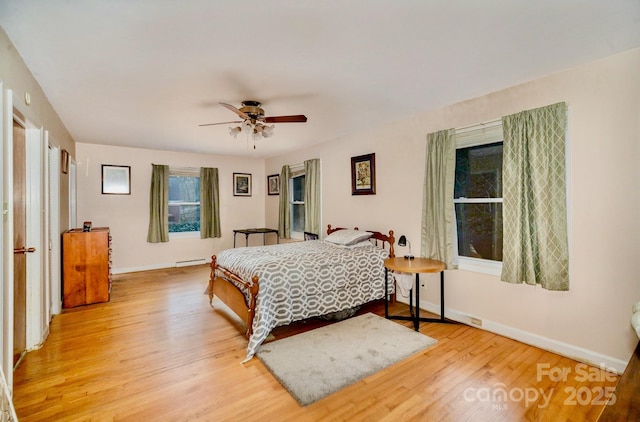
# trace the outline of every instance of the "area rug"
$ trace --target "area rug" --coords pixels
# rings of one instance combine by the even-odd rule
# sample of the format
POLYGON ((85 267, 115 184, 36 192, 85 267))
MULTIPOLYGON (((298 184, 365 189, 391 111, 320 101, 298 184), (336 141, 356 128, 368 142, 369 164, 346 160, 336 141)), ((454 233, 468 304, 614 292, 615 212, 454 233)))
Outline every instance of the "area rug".
POLYGON ((257 353, 258 357, 279 381, 302 406, 308 405, 435 344, 436 340, 413 330, 371 313, 367 313, 320 328, 280 340, 263 344, 257 353))

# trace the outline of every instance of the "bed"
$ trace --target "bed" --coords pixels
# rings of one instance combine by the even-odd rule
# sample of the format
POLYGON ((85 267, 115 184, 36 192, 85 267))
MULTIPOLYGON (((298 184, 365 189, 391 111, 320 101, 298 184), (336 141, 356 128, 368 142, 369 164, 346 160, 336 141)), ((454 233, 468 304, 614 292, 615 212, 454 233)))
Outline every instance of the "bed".
POLYGON ((394 256, 394 239, 392 229, 387 235, 374 231, 349 230, 342 228, 333 228, 329 224, 326 239, 272 245, 227 249, 212 257, 209 285, 209 298, 212 305, 214 295, 224 303, 246 323, 248 339, 247 360, 252 357, 273 328, 296 321, 346 311, 375 300, 384 298, 384 259, 394 256))

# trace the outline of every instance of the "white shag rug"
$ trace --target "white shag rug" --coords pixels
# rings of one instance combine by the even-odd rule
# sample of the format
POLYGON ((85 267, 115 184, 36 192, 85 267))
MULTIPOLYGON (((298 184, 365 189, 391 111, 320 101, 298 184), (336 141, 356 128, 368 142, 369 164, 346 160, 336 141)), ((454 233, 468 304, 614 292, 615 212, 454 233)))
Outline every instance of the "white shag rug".
POLYGON ((308 405, 437 343, 436 340, 372 313, 368 313, 310 331, 261 345, 256 355, 279 381, 302 406, 308 405))

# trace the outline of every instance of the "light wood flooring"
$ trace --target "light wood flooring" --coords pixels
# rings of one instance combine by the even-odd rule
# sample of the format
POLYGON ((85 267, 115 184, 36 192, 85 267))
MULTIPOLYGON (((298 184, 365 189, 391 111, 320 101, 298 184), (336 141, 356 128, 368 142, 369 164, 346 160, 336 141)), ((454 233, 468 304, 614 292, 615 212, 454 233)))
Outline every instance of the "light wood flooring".
MULTIPOLYGON (((618 377, 558 355, 462 324, 421 323, 421 332, 438 340, 438 344, 307 407, 301 408, 257 358, 243 365, 247 342, 242 333, 242 324, 227 312, 219 302, 212 308, 203 292, 207 286, 209 267, 200 266, 115 275, 110 302, 69 309, 53 319, 49 336, 42 348, 28 353, 15 371, 14 402, 20 421, 286 421, 392 421, 407 420, 430 421, 596 421, 606 401, 601 395, 605 388, 615 387, 618 377)), ((312 320, 275 329, 274 334, 279 338, 320 326, 323 322, 312 320)), ((362 309, 383 315, 383 304, 375 303, 362 309)), ((407 306, 399 303, 391 308, 394 313, 401 313, 407 306)))

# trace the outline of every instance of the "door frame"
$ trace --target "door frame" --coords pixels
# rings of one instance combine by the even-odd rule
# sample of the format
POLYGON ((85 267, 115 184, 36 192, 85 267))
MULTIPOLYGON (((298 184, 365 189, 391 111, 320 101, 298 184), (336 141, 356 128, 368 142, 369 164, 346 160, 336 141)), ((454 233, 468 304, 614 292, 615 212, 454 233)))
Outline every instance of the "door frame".
POLYGON ((45 253, 46 225, 46 215, 44 181, 45 177, 44 142, 43 129, 36 127, 25 118, 26 136, 26 155, 27 159, 26 170, 27 196, 26 242, 31 247, 35 247, 35 252, 27 255, 27 322, 26 351, 31 350, 41 345, 48 331, 48 320, 45 324, 45 305, 49 300, 46 272, 44 270, 48 254, 45 253))
POLYGON ((3 253, 2 260, 3 264, 2 309, 3 315, 2 334, 2 366, 9 388, 13 390, 13 299, 14 292, 13 285, 13 253, 12 249, 13 237, 13 213, 9 211, 9 204, 13 204, 13 174, 13 101, 12 91, 3 87, 2 96, 3 107, 2 112, 3 152, 3 182, 2 186, 3 192, 2 202, 3 216, 3 253))
MULTIPOLYGON (((5 219, 8 213, 8 203, 5 199, 4 192, 4 172, 5 164, 4 160, 5 138, 5 127, 4 100, 4 90, 2 81, 0 78, 0 163, 3 169, 0 172, 0 208, 2 211, 2 221, 0 224, 0 309, 0 315, 4 321, 6 316, 4 311, 5 309, 4 299, 5 295, 4 290, 5 281, 4 264, 5 260, 4 249, 5 238, 4 233, 5 219)), ((7 374, 7 369, 5 365, 5 340, 6 334, 5 327, 3 324, 0 328, 2 331, 2 335, 0 335, 0 365, 3 374, 7 374)), ((7 380, 7 376, 5 376, 5 383, 7 380)), ((12 385, 8 383, 9 387, 12 385)))
POLYGON ((69 228, 73 228, 77 227, 77 167, 75 159, 69 157, 69 221, 69 228))
POLYGON ((62 312, 61 260, 60 223, 60 182, 61 158, 60 147, 56 146, 49 137, 48 140, 48 167, 49 177, 47 209, 49 214, 46 220, 49 224, 48 234, 49 252, 49 263, 47 269, 49 276, 50 293, 49 318, 62 312))
POLYGON ((22 111, 14 107, 13 91, 5 87, 0 80, 1 98, 0 102, 2 150, 1 160, 2 164, 1 187, 2 211, 2 237, 1 262, 2 279, 0 307, 2 314, 2 327, 0 361, 9 389, 13 391, 13 272, 13 217, 10 205, 13 201, 13 118, 22 123, 26 130, 27 166, 27 243, 37 251, 27 255, 27 338, 26 350, 32 350, 40 346, 48 333, 49 322, 45 304, 50 303, 50 292, 44 270, 45 266, 46 223, 46 191, 45 176, 46 164, 44 160, 45 139, 43 127, 37 127, 26 118, 21 119, 22 111))

